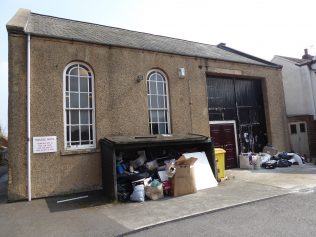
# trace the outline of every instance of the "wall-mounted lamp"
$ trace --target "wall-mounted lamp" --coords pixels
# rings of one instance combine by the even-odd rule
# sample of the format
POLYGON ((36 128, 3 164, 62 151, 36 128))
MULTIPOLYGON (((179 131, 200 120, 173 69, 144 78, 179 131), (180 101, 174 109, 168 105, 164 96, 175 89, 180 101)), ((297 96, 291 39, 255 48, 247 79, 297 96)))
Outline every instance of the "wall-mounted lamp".
POLYGON ((136 79, 137 82, 141 82, 144 78, 143 75, 138 75, 136 79))
POLYGON ((181 79, 185 78, 185 68, 178 68, 178 77, 181 79))

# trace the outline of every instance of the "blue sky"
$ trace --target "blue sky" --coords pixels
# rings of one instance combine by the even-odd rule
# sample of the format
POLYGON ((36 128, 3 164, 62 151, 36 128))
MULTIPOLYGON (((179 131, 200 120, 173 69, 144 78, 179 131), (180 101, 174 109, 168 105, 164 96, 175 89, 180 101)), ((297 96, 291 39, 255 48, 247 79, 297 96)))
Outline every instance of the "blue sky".
POLYGON ((308 48, 311 54, 316 55, 316 42, 315 17, 316 1, 312 0, 237 0, 158 0, 92 0, 86 1, 78 0, 74 1, 58 0, 51 1, 29 0, 1 0, 2 10, 0 17, 0 123, 7 133, 7 104, 8 90, 7 59, 8 55, 7 34, 5 25, 19 8, 27 8, 33 12, 71 19, 90 22, 133 30, 163 35, 211 44, 217 44, 223 41, 229 46, 262 58, 269 60, 275 55, 281 55, 301 58, 304 48, 308 48))

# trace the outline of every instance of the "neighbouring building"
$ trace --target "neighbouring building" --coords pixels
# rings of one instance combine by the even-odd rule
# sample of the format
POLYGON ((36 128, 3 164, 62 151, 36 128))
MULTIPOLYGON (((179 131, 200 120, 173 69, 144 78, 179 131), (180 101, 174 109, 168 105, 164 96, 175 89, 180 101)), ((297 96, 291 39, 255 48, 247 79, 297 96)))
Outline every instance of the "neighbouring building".
POLYGON ((8 138, 3 136, 1 137, 0 138, 0 146, 7 147, 8 147, 8 138))
POLYGON ((316 80, 316 58, 308 54, 308 50, 306 49, 302 58, 296 58, 280 56, 274 56, 272 62, 283 66, 282 73, 287 116, 288 120, 288 127, 290 135, 291 145, 292 150, 301 154, 301 155, 316 156, 316 80))
POLYGON ((7 159, 8 161, 8 139, 6 137, 2 136, 0 136, 0 165, 2 165, 7 159))
POLYGON ((20 9, 7 25, 9 48, 9 200, 26 199, 30 193, 33 198, 99 189, 102 187, 101 174, 101 160, 99 139, 112 135, 186 134, 191 133, 210 136, 210 128, 215 145, 226 149, 228 168, 238 167, 238 152, 251 150, 258 151, 268 142, 281 150, 289 149, 282 80, 281 66, 235 50, 223 44, 211 45, 66 19, 32 13, 25 9, 20 9))

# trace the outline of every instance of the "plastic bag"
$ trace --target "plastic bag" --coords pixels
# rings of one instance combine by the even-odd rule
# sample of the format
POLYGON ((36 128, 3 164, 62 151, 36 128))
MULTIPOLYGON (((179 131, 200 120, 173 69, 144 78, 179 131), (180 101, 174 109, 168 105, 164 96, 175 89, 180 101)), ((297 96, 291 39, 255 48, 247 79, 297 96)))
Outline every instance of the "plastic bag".
POLYGON ((158 164, 156 160, 151 161, 146 163, 146 168, 150 170, 156 170, 158 168, 158 164))
POLYGON ((299 155, 295 154, 291 157, 294 159, 295 159, 295 161, 299 164, 297 165, 301 165, 299 166, 303 165, 302 159, 299 155))
POLYGON ((166 173, 168 178, 172 178, 175 174, 176 170, 175 165, 175 160, 174 159, 167 162, 165 162, 166 166, 166 173))
POLYGON ((136 202, 144 202, 145 200, 145 194, 144 185, 137 185, 136 187, 135 185, 133 192, 130 197, 130 200, 136 202))
POLYGON ((264 163, 270 160, 272 156, 270 154, 264 153, 259 153, 258 156, 260 156, 261 162, 262 163, 264 163))
POLYGON ((160 199, 164 197, 163 189, 163 185, 159 181, 155 181, 155 179, 150 186, 146 186, 145 189, 146 197, 147 197, 152 200, 156 200, 160 199))
POLYGON ((131 162, 132 165, 134 169, 135 169, 141 166, 145 163, 147 159, 146 160, 146 155, 145 151, 138 151, 138 153, 139 157, 136 159, 132 161, 131 162))

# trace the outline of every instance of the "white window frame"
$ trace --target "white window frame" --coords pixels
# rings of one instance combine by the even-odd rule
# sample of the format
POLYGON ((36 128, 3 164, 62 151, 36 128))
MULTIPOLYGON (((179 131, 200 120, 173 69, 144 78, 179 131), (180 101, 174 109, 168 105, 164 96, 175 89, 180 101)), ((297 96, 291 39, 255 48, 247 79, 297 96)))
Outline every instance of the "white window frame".
MULTIPOLYGON (((148 123, 151 135, 152 133, 152 126, 150 121, 152 121, 151 117, 150 119, 151 114, 150 111, 153 110, 162 110, 167 112, 167 126, 168 124, 167 134, 170 134, 171 132, 170 112, 169 97, 169 93, 168 78, 166 74, 162 71, 158 69, 152 69, 147 73, 146 80, 147 97, 148 115, 148 123), (160 109, 152 109, 149 103, 148 97, 149 93, 149 89, 148 85, 149 77, 152 73, 160 73, 163 78, 165 83, 166 93, 166 108, 160 109)), ((158 128, 158 133, 159 131, 159 126, 158 128)), ((158 134, 160 134, 159 132, 158 134)))
MULTIPOLYGON (((95 101, 94 80, 94 75, 93 71, 90 66, 82 62, 72 62, 67 65, 64 70, 63 75, 63 105, 64 127, 64 149, 67 150, 77 150, 92 149, 96 148, 96 140, 95 119, 95 101), (67 146, 67 118, 66 109, 67 111, 66 104, 66 73, 68 69, 75 65, 81 65, 87 68, 91 74, 91 79, 92 107, 92 122, 89 123, 92 124, 93 137, 92 135, 93 142, 92 144, 78 145, 73 145, 67 146)), ((80 127, 81 126, 80 121, 80 114, 79 117, 79 122, 78 126, 80 127)), ((80 79, 79 81, 78 87, 78 91, 79 93, 80 83, 80 79)), ((89 138, 90 136, 90 124, 89 126, 89 138)), ((85 109, 82 109, 78 108, 78 111, 83 110, 85 109)), ((87 111, 91 111, 90 107, 89 109, 88 107, 87 111)), ((80 95, 79 98, 79 102, 78 102, 80 105, 80 95)), ((79 131, 79 137, 80 135, 80 129, 79 131)), ((70 133, 70 138, 71 136, 71 131, 70 133)), ((70 87, 69 85, 69 89, 70 91, 70 87)), ((89 83, 88 86, 89 88, 89 83)), ((70 117, 69 120, 71 119, 70 117)))

